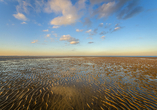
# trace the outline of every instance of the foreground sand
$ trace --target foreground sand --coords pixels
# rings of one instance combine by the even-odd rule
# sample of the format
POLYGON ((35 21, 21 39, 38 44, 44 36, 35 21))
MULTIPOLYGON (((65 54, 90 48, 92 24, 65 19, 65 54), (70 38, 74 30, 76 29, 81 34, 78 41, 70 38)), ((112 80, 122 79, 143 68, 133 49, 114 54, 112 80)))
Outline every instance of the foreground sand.
POLYGON ((86 110, 124 110, 153 110, 157 109, 157 58, 142 58, 120 57, 67 57, 65 58, 15 58, 17 59, 9 58, 1 58, 3 59, 0 63, 0 109, 5 110, 41 110, 39 109, 48 110, 86 110))

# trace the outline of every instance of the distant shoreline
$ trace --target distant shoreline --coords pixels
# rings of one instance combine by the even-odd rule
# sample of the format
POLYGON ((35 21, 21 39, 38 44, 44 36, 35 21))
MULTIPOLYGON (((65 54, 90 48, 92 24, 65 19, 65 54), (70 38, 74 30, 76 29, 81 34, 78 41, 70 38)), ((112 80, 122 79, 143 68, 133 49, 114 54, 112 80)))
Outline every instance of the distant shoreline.
POLYGON ((7 57, 5 58, 12 57, 24 57, 22 58, 29 57, 33 57, 40 58, 38 57, 42 58, 46 58, 44 57, 49 58, 47 57, 51 58, 52 57, 52 58, 61 57, 157 57, 157 56, 1 56, 0 57, 1 58, 7 57))
POLYGON ((48 58, 78 58, 83 57, 84 58, 93 57, 97 58, 95 57, 100 58, 117 58, 115 57, 122 58, 153 58, 154 59, 155 58, 156 60, 157 56, 0 56, 0 61, 12 59, 33 59, 48 58))

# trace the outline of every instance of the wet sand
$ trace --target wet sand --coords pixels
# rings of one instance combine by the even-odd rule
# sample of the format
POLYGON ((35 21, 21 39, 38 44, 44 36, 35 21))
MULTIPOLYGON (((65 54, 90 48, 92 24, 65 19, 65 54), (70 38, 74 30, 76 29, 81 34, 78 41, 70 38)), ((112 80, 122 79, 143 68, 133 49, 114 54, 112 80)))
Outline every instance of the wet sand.
POLYGON ((46 57, 34 58, 25 57, 27 58, 10 58, 2 57, 0 63, 0 110, 93 110, 156 110, 157 108, 157 58, 124 57, 64 57, 52 58, 46 57))

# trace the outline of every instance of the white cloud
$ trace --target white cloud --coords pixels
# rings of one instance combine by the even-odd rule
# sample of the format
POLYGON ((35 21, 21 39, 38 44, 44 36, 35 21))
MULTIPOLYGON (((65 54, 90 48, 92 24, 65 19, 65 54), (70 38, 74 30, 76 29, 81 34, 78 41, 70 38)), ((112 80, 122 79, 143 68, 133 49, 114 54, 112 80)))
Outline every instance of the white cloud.
POLYGON ((17 13, 18 12, 24 12, 28 14, 29 12, 29 8, 33 6, 28 2, 30 1, 26 0, 17 0, 19 4, 19 5, 16 6, 17 13))
POLYGON ((64 40, 70 41, 72 38, 70 35, 63 35, 60 39, 61 41, 64 40))
POLYGON ((54 26, 51 28, 59 28, 61 26, 54 26))
POLYGON ((93 30, 89 29, 91 30, 86 31, 86 33, 89 33, 93 30))
POLYGON ((101 39, 105 39, 106 36, 102 36, 101 39))
POLYGON ((59 17, 57 17, 52 20, 51 20, 50 24, 53 25, 69 25, 75 23, 78 18, 78 16, 77 15, 69 14, 70 15, 66 15, 59 17))
POLYGON ((20 13, 16 13, 18 14, 13 14, 13 16, 17 19, 21 20, 26 21, 27 19, 24 14, 20 13))
POLYGON ((46 37, 50 37, 51 34, 47 34, 46 37))
POLYGON ((75 38, 70 36, 71 35, 63 35, 60 39, 60 41, 67 41, 71 43, 69 44, 78 44, 79 42, 79 40, 75 38))
POLYGON ((113 31, 117 31, 118 30, 122 28, 120 27, 115 27, 113 31))
POLYGON ((70 44, 78 44, 80 42, 78 41, 71 41, 70 44))
POLYGON ((39 41, 37 40, 35 40, 30 43, 35 43, 39 41))
POLYGON ((82 7, 84 4, 85 0, 80 0, 75 4, 77 4, 77 8, 74 6, 72 4, 70 0, 49 0, 47 4, 46 5, 45 12, 49 13, 54 12, 58 14, 58 13, 62 13, 62 16, 59 16, 51 20, 50 24, 53 25, 69 25, 75 23, 80 17, 80 16, 78 11, 84 7, 82 7))
POLYGON ((21 24, 28 24, 26 22, 22 22, 21 24))
POLYGON ((113 10, 114 5, 115 7, 115 2, 110 2, 106 4, 105 2, 101 7, 100 7, 98 11, 99 13, 99 18, 106 17, 108 17, 111 13, 113 10))
POLYGON ((82 32, 84 30, 76 29, 76 32, 82 32))
POLYGON ((48 30, 43 30, 43 32, 48 32, 50 30, 46 29, 48 30))
POLYGON ((110 32, 114 32, 121 29, 123 27, 115 27, 114 30, 113 30, 110 32))

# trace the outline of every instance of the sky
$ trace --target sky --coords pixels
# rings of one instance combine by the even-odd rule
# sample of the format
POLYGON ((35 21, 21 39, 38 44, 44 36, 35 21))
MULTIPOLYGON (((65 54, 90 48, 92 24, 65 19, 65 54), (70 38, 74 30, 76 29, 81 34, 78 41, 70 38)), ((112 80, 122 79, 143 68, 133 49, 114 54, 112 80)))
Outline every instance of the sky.
POLYGON ((67 56, 157 56, 157 0, 90 0, 0 0, 0 56, 67 56))

